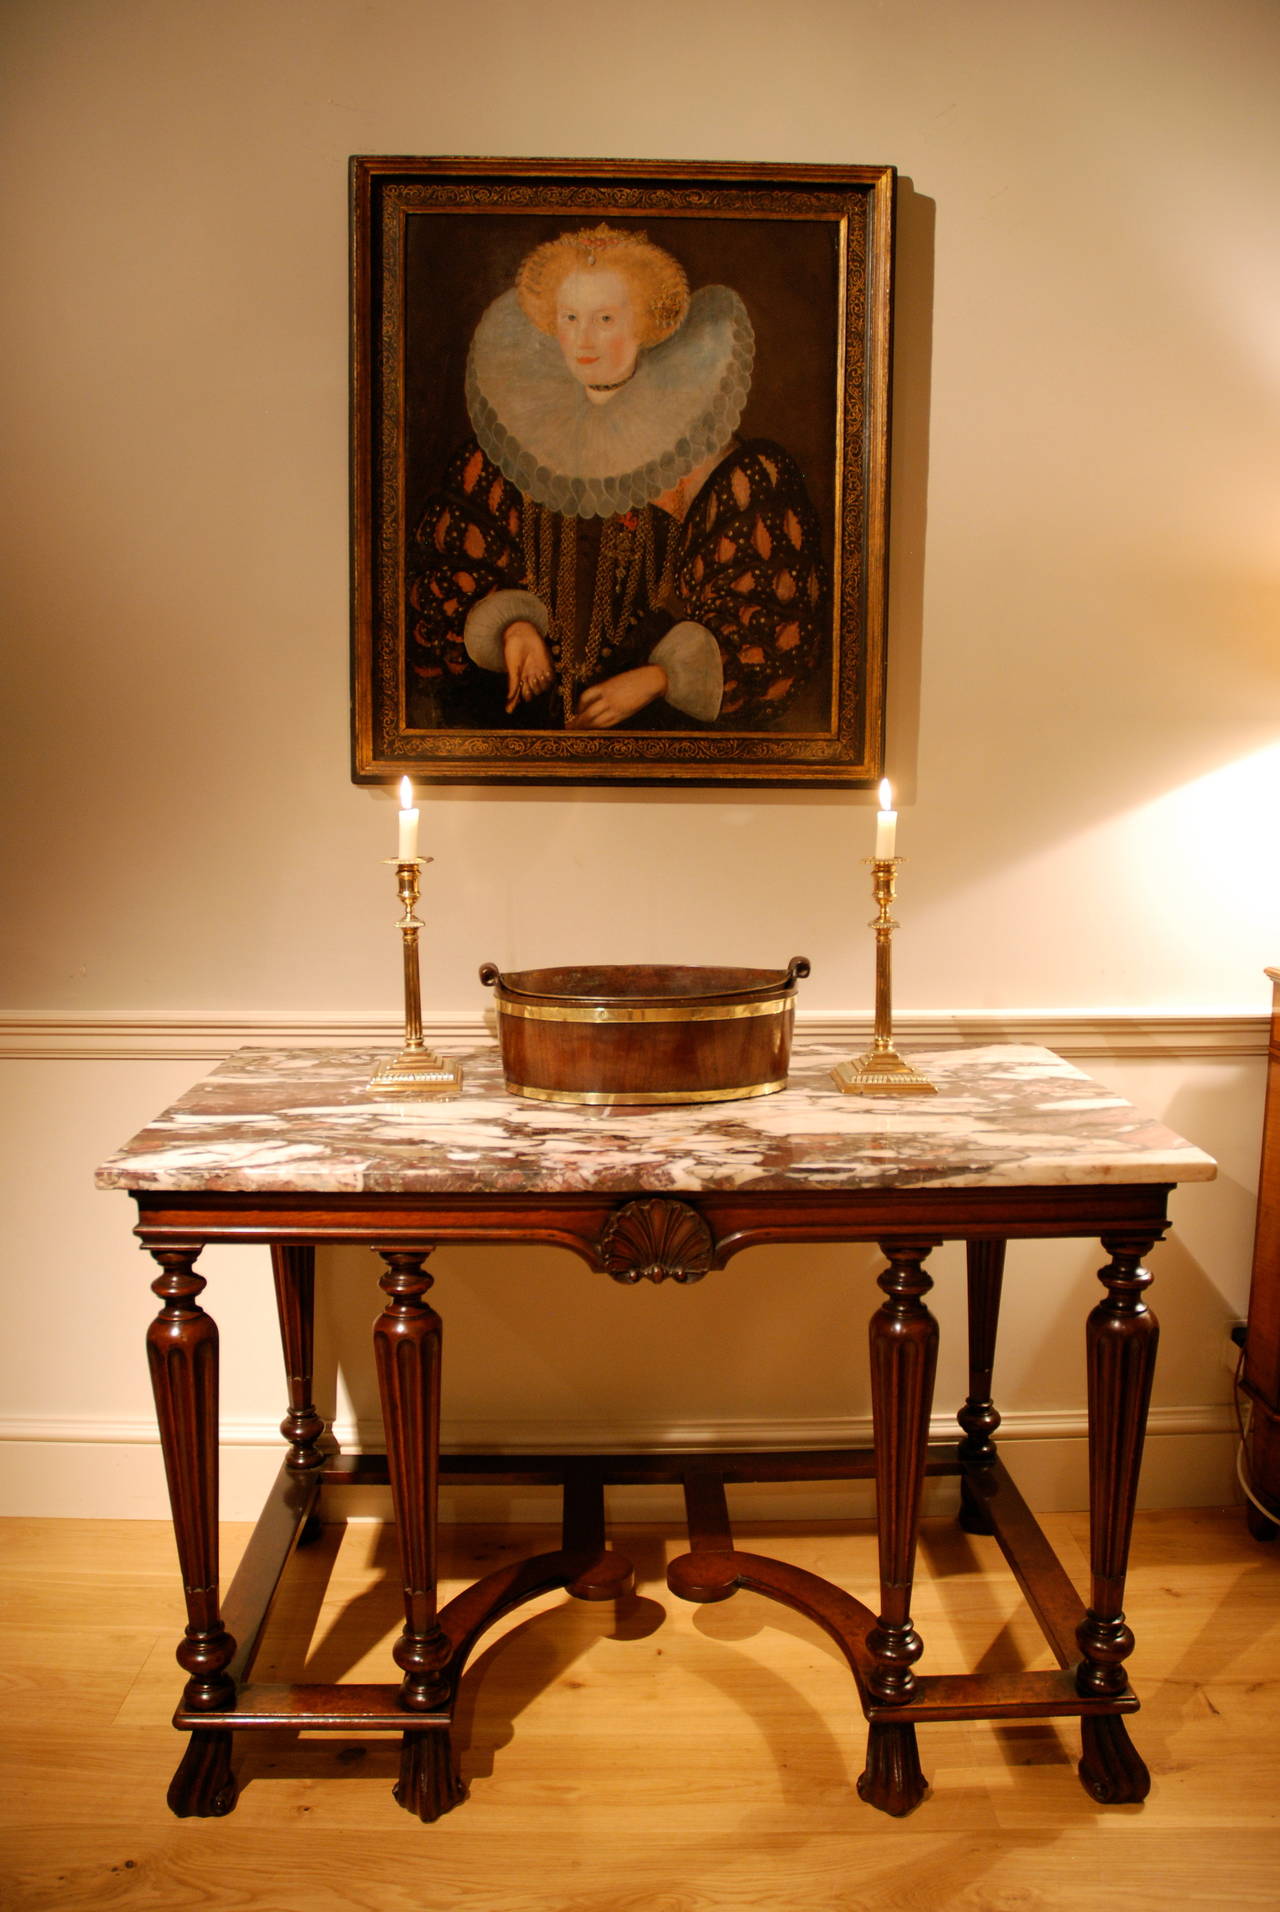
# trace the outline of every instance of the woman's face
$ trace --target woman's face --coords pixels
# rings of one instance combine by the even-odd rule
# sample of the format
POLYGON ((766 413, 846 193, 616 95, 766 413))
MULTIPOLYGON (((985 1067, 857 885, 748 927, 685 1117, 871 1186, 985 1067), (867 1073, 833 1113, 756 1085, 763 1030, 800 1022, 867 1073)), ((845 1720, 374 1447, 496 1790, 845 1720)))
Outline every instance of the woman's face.
POLYGON ((564 280, 557 294, 556 333, 568 370, 583 386, 593 388, 616 386, 633 375, 639 348, 636 319, 627 283, 616 270, 577 270, 564 280))

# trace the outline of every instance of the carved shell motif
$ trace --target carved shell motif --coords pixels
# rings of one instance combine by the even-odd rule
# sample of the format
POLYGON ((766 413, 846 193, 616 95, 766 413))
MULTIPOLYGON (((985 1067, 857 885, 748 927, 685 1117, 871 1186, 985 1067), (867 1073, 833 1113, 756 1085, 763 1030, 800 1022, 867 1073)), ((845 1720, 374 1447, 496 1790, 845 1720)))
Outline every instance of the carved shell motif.
POLYGON ((601 1234, 597 1250, 599 1266, 619 1283, 634 1284, 643 1279, 657 1283, 669 1278, 685 1284, 700 1280, 712 1266, 714 1245, 710 1229, 700 1214, 686 1203, 652 1197, 628 1203, 611 1217, 601 1234))

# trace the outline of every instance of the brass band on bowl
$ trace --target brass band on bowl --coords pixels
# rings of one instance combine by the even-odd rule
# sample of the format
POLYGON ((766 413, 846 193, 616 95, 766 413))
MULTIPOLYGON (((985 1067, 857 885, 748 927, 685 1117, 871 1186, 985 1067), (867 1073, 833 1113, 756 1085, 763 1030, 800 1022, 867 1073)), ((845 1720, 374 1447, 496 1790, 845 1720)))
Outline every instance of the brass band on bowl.
POLYGON ((616 1006, 612 1004, 565 1006, 514 1003, 499 997, 498 1010, 501 1015, 538 1021, 593 1024, 598 1025, 671 1022, 707 1022, 780 1015, 793 1006, 793 998, 735 1005, 675 1006, 616 1006))
POLYGON ((787 1087, 786 1077, 770 1082, 726 1089, 665 1091, 569 1091, 526 1086, 508 1080, 505 1084, 508 1093, 523 1098, 550 1102, 584 1105, 622 1105, 690 1104, 753 1098, 779 1092, 787 1087))

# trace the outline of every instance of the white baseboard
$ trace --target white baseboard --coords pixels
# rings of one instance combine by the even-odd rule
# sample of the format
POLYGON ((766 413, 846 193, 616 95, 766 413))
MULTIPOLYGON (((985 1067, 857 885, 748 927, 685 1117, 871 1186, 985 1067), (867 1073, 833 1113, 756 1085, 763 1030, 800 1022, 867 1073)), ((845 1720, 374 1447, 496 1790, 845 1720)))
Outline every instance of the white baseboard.
MULTIPOLYGON (((0 1511, 22 1517, 166 1519, 169 1507, 155 1426, 130 1423, 97 1424, 69 1420, 0 1423, 0 1511)), ((780 1425, 728 1422, 697 1426, 547 1424, 510 1426, 469 1423, 443 1429, 446 1449, 509 1452, 658 1451, 667 1446, 756 1447, 827 1447, 869 1444, 869 1422, 818 1421, 780 1425)), ((1144 1507, 1228 1505, 1240 1499, 1234 1471, 1236 1435, 1230 1410, 1224 1407, 1154 1410, 1150 1417, 1139 1500, 1144 1507)), ((1087 1435, 1082 1414, 1011 1414, 1000 1430, 1001 1451, 1031 1506, 1038 1512, 1073 1511, 1087 1506, 1087 1435)), ((255 1520, 280 1463, 283 1448, 273 1426, 225 1425, 220 1450, 222 1519, 255 1520)), ((804 1520, 861 1517, 873 1511, 869 1483, 797 1483, 732 1489, 732 1506, 739 1519, 804 1520)), ((556 1519, 556 1493, 550 1488, 469 1487, 442 1491, 442 1515, 449 1521, 501 1523, 556 1519)), ((678 1488, 628 1487, 609 1491, 612 1518, 678 1522, 683 1509, 678 1488)), ((345 1496, 335 1511, 348 1516, 390 1518, 387 1491, 369 1488, 345 1496)), ((345 1452, 377 1449, 380 1429, 338 1426, 335 1433, 345 1452)), ((928 1483, 925 1511, 944 1512, 954 1507, 955 1483, 946 1479, 928 1483)), ((945 1441, 958 1436, 954 1419, 937 1418, 932 1438, 945 1441)))

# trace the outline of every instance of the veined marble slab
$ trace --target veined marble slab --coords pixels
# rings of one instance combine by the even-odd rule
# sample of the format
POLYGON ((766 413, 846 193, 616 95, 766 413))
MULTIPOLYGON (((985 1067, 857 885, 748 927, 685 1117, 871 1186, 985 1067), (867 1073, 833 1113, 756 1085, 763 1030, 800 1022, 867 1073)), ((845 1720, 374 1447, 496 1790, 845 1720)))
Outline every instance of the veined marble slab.
POLYGON ((621 1191, 799 1187, 853 1189, 1181 1182, 1213 1178, 1213 1159, 1046 1049, 1020 1043, 912 1052, 907 1058, 938 1086, 935 1097, 851 1096, 834 1089, 828 1071, 849 1056, 832 1045, 802 1040, 795 1047, 787 1090, 759 1099, 673 1107, 609 1110, 517 1100, 505 1091, 496 1044, 464 1053, 464 1087, 456 1098, 415 1102, 371 1095, 366 1085, 385 1050, 241 1048, 106 1162, 96 1176, 99 1187, 165 1191, 342 1192, 621 1191))

